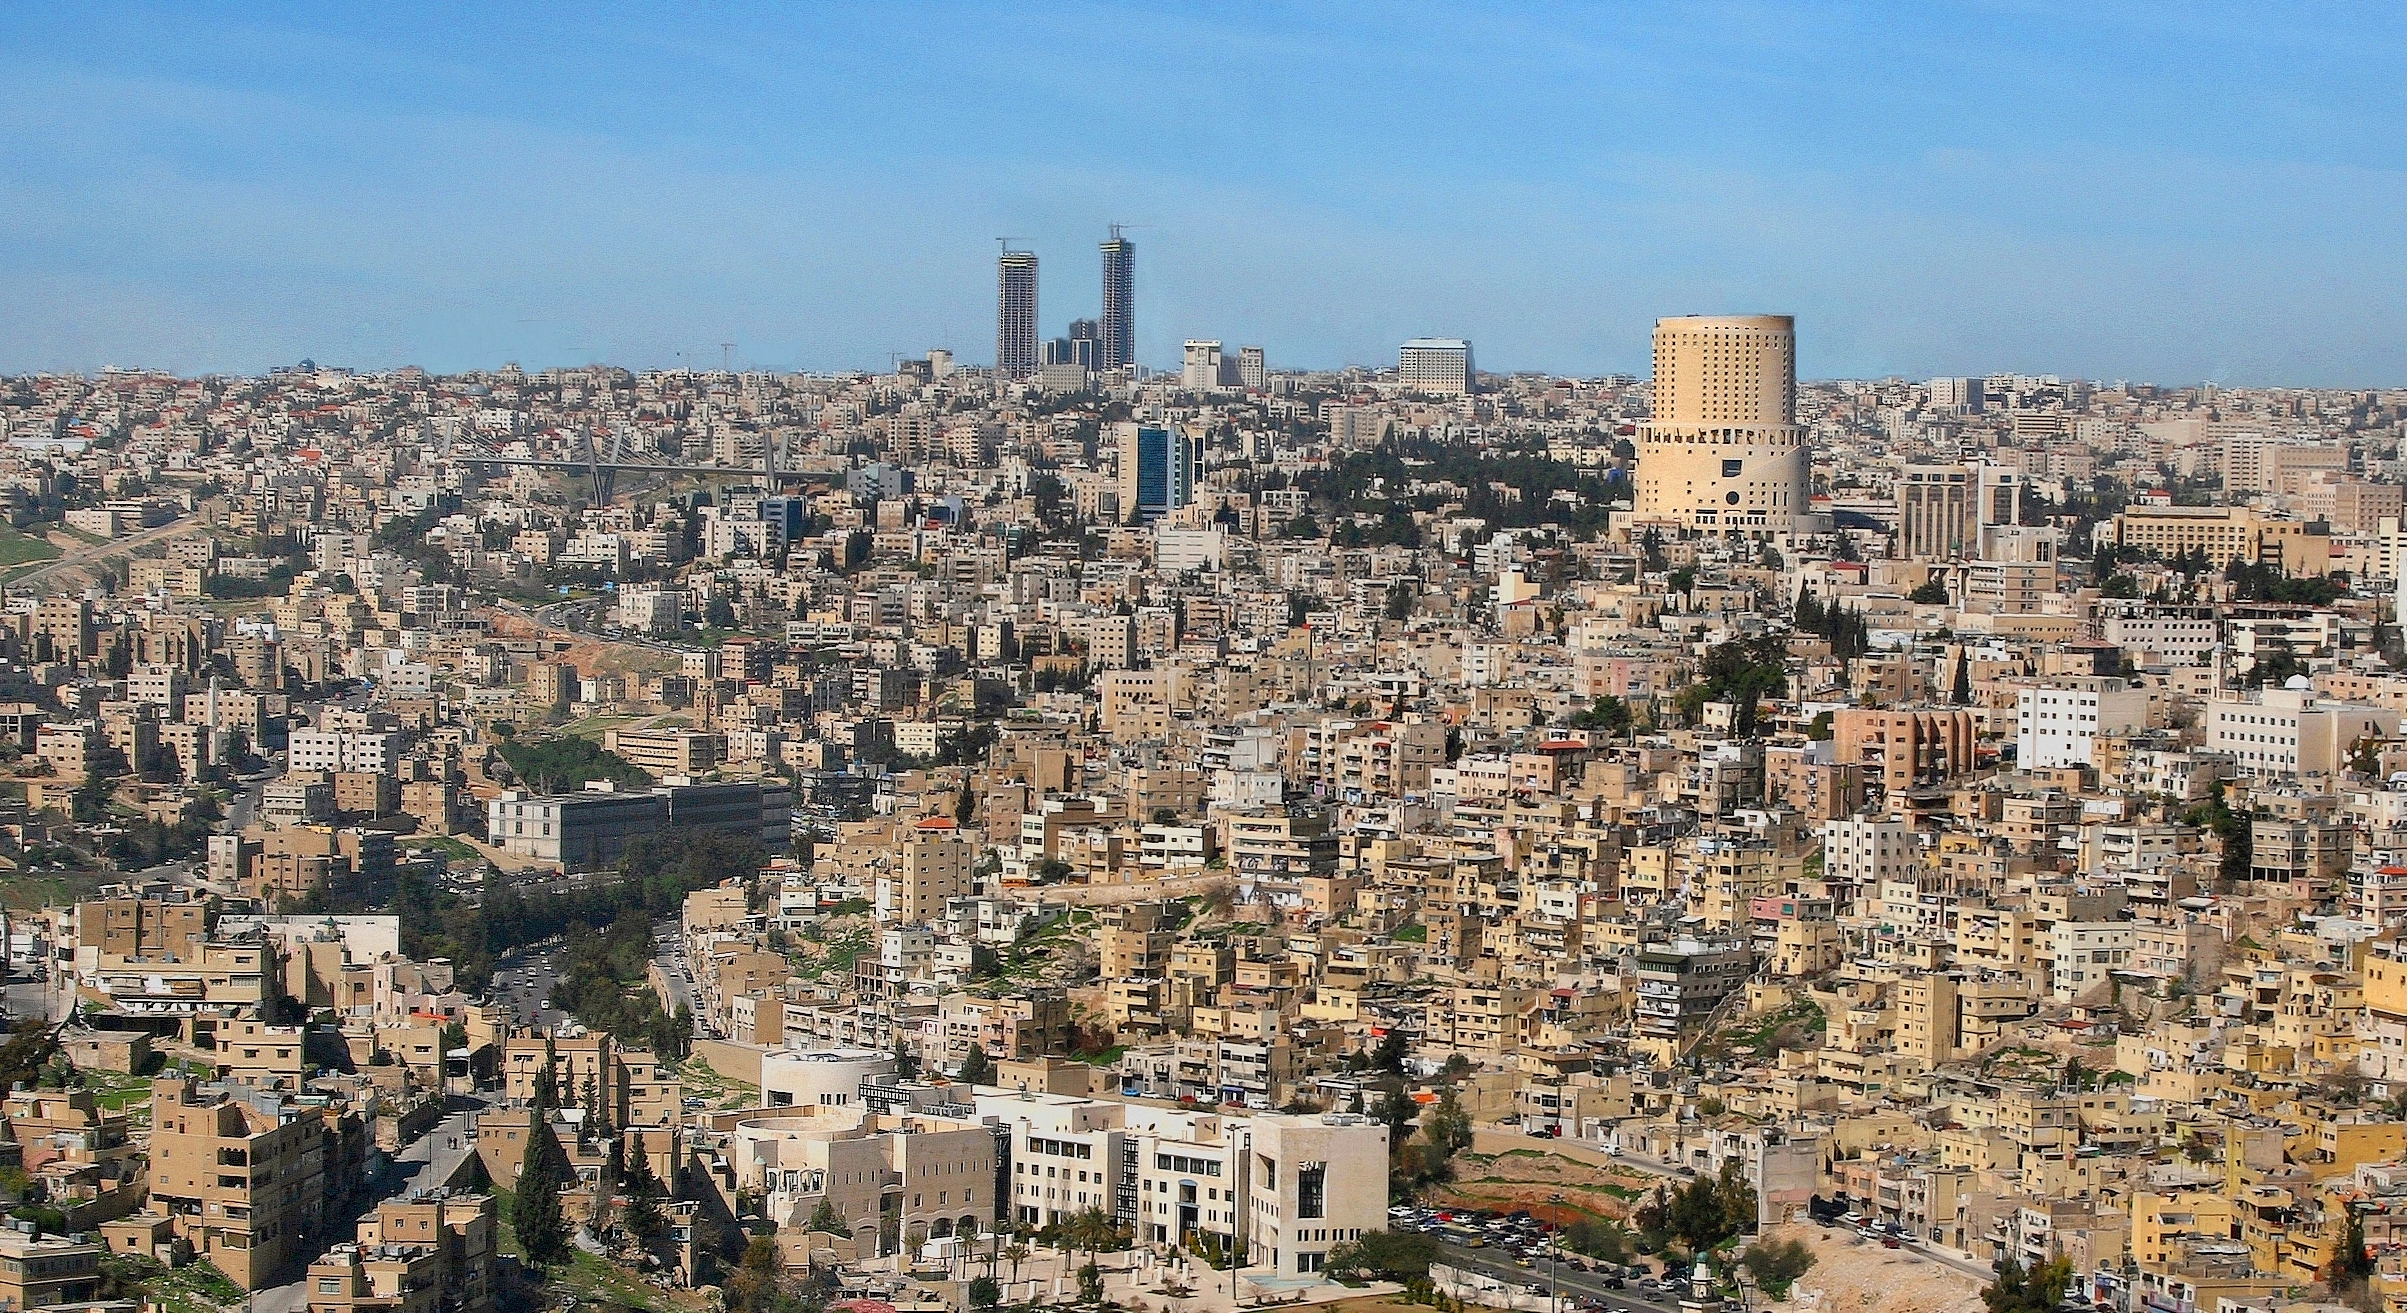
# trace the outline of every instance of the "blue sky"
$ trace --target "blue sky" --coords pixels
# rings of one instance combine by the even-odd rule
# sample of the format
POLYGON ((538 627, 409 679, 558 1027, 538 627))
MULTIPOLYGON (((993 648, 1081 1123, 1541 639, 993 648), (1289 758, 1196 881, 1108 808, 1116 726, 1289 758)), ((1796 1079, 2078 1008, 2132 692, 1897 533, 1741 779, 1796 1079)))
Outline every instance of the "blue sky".
POLYGON ((1392 363, 1395 343, 1419 333, 1469 336, 1484 368, 1643 372, 1652 317, 1682 312, 1785 311, 1799 316, 1802 371, 1812 377, 2019 371, 2176 382, 2407 385, 2407 85, 2399 8, 2172 5, 1097 6, 1063 1, 1039 6, 799 6, 709 10, 408 6, 86 8, 13 4, 0 50, 0 371, 131 365, 250 372, 308 357, 358 367, 718 363, 789 369, 871 367, 936 346, 991 360, 996 235, 1040 252, 1045 332, 1097 310, 1098 242, 1114 219, 1137 226, 1139 355, 1169 365, 1187 336, 1264 345, 1274 366, 1392 363))

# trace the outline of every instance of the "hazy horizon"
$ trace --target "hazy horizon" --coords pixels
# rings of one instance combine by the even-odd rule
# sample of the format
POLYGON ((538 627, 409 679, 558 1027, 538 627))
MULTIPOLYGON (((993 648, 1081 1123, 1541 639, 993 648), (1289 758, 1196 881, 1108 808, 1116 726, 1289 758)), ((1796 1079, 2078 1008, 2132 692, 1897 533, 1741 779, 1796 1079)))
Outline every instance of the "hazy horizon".
POLYGON ((1458 8, 1398 24, 1393 10, 1314 6, 1199 16, 1185 9, 1061 3, 1022 9, 777 9, 668 16, 288 7, 28 12, 0 61, 0 372, 95 371, 105 365, 252 376, 308 358, 357 370, 718 366, 842 372, 945 346, 970 365, 993 359, 996 236, 1039 254, 1041 334, 1098 311, 1100 242, 1112 221, 1134 224, 1138 358, 1171 369, 1187 337, 1263 346, 1274 369, 1388 367, 1406 337, 1465 336, 1489 372, 1646 376, 1653 319, 1698 311, 1797 315, 1801 374, 1828 380, 2015 372, 2184 386, 2407 386, 2407 342, 2392 326, 2407 280, 2407 177, 2400 168, 2402 14, 2382 10, 1961 6, 1890 13, 1767 5, 1458 8))

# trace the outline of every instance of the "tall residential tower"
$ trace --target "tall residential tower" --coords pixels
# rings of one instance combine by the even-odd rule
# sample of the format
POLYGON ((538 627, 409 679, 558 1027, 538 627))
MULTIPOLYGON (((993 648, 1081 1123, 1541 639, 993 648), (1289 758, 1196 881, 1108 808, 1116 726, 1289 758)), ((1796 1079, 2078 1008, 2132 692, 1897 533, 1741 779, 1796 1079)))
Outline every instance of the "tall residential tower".
POLYGON ((1032 252, 1006 250, 999 257, 998 328, 996 371, 998 380, 1022 379, 1033 375, 1039 363, 1037 342, 1038 300, 1038 257, 1032 252))
POLYGON ((1115 224, 1110 227, 1111 237, 1102 244, 1102 296, 1100 322, 1101 358, 1099 367, 1106 370, 1126 367, 1134 363, 1133 328, 1133 268, 1134 246, 1122 236, 1121 225, 1115 224))
POLYGON ((1784 532, 1809 509, 1808 459, 1801 428, 1795 422, 1795 322, 1787 315, 1677 317, 1657 320, 1653 337, 1654 385, 1652 418, 1639 431, 1636 514, 1640 520, 1671 520, 1690 530, 1760 534, 1784 532))

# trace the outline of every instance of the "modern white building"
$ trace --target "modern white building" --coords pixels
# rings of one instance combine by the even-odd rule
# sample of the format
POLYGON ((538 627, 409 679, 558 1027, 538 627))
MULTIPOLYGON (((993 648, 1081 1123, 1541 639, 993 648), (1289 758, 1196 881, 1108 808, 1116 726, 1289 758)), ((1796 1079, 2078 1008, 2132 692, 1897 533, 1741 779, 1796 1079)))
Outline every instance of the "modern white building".
POLYGON ((2150 722, 2151 693, 2118 678, 2093 677, 2058 680, 2018 692, 2017 727, 2017 764, 2024 769, 2054 769, 2093 764, 2097 735, 2144 727, 2150 722))
POLYGON ((1399 349, 1398 381, 1406 391, 1461 396, 1473 392, 1475 373, 1471 344, 1462 339, 1416 338, 1403 343, 1399 349))
POLYGON ((1323 1271, 1330 1247, 1387 1228, 1387 1128, 1375 1118, 1346 1114, 1308 1116, 1173 1109, 1103 1099, 983 1090, 975 1096, 979 1118, 1011 1129, 1006 1223, 1040 1226, 1098 1206, 1143 1243, 1185 1246, 1192 1237, 1213 1251, 1242 1243, 1250 1274, 1308 1278, 1323 1271))
POLYGON ((765 1108, 799 1107, 844 1108, 859 1103, 859 1088, 864 1081, 891 1077, 898 1070, 895 1054, 873 1050, 840 1047, 805 1050, 772 1050, 763 1054, 761 1061, 761 1095, 765 1108))
POLYGON ((661 794, 598 791, 535 796, 507 790, 488 803, 488 833, 493 844, 507 853, 558 866, 599 867, 616 861, 631 838, 665 830, 669 817, 668 799, 661 794))
POLYGON ((2295 676, 2284 689, 2265 689, 2258 693, 2220 696, 2210 701, 2206 712, 2207 750, 2230 755, 2240 775, 2325 775, 2337 772, 2354 744, 2365 737, 2396 737, 2402 713, 2389 707, 2321 701, 2303 676, 2295 676))
POLYGON ((1217 340, 1187 340, 1183 345, 1182 387, 1192 391, 1204 391, 1215 390, 1222 386, 1223 344, 1217 340))

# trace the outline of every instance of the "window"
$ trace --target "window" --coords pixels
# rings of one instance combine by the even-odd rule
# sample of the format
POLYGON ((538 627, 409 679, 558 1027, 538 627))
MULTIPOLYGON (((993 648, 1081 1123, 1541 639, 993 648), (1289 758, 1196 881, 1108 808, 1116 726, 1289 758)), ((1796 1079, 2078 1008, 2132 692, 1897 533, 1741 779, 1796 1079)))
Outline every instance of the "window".
POLYGON ((1298 1199, 1298 1217, 1305 1219, 1317 1219, 1325 1217, 1325 1186, 1326 1168, 1324 1164, 1306 1164, 1300 1168, 1297 1177, 1298 1199))

